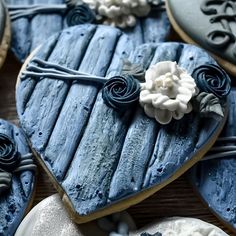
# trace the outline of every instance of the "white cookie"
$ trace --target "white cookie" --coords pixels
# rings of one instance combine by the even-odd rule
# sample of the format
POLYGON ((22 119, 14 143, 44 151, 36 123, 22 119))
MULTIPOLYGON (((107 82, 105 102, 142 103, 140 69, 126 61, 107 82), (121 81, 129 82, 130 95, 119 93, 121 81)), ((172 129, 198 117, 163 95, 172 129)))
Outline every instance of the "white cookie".
POLYGON ((201 220, 193 218, 175 217, 171 217, 173 218, 166 218, 160 221, 154 223, 137 231, 132 232, 131 231, 130 236, 139 236, 144 232, 148 233, 145 235, 157 235, 157 231, 158 232, 163 236, 226 236, 228 235, 219 228, 211 224, 205 222, 201 220))
MULTIPOLYGON (((56 194, 45 199, 35 206, 24 219, 16 231, 15 236, 77 236, 104 236, 109 234, 101 229, 96 221, 91 222, 86 224, 78 225, 74 223, 69 217, 66 211, 58 194, 56 194)), ((131 217, 125 212, 121 214, 121 219, 128 224, 130 229, 134 229, 135 227, 131 217)), ((105 221, 101 221, 100 224, 105 221)))

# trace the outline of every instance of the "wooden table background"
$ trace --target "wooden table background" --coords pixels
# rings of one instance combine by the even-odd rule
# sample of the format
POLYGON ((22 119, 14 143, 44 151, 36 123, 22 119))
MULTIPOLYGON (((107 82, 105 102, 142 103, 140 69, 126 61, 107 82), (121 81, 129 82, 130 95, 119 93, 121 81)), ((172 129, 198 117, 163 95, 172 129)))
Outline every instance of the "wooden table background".
MULTIPOLYGON (((143 226, 150 222, 162 217, 179 216, 194 217, 214 224, 226 231, 229 235, 233 236, 233 233, 226 229, 222 224, 204 205, 195 194, 183 175, 182 177, 178 179, 146 200, 128 209, 128 211, 135 221, 138 228, 143 226)), ((15 105, 15 85, 17 76, 21 66, 14 56, 9 52, 5 63, 0 73, 0 117, 16 124, 18 124, 18 122, 15 105)), ((55 189, 42 169, 39 167, 38 183, 36 189, 36 193, 33 205, 35 205, 45 198, 55 193, 55 189)))

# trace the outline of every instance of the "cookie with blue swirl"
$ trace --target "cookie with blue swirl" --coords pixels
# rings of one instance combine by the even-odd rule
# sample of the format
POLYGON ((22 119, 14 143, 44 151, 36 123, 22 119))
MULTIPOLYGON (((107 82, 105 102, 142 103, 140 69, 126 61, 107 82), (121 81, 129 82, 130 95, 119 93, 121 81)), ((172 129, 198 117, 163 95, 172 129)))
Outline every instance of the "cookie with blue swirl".
MULTIPOLYGON (((227 116, 227 95, 230 89, 229 77, 204 50, 191 45, 175 43, 146 44, 136 47, 135 43, 125 34, 113 27, 98 25, 82 25, 68 28, 50 38, 28 58, 19 75, 16 93, 17 109, 21 125, 39 161, 55 185, 72 218, 78 223, 90 221, 96 218, 119 211, 143 200, 162 188, 182 174, 199 160, 213 144, 222 129, 227 116), (148 87, 152 81, 149 77, 156 76, 156 72, 160 75, 160 79, 154 82, 158 95, 168 100, 159 105, 170 109, 148 109, 151 101, 145 97, 149 92, 148 87), (177 91, 181 92, 181 96, 175 95, 187 103, 168 98, 168 89, 161 89, 157 86, 163 83, 168 86, 177 85, 176 89, 170 89, 171 93, 177 91), (193 108, 191 97, 198 92, 203 96, 199 97, 199 109, 190 111, 186 108, 193 108), (145 83, 136 78, 144 79, 143 74, 147 75, 149 80, 145 83), (211 105, 207 107, 204 101, 209 99, 211 105), (204 74, 208 79, 209 84, 204 83, 204 74), (196 88, 195 80, 199 82, 199 89, 196 88), (141 93, 145 93, 140 104, 141 93), (178 107, 180 112, 173 109, 178 107), (142 69, 147 71, 141 74, 142 69), (166 91, 162 95, 160 91, 166 91), (214 113, 216 117, 210 115, 214 113)), ((157 101, 154 106, 158 107, 157 101)))
POLYGON ((116 23, 115 25, 112 17, 115 13, 99 13, 99 9, 104 6, 94 9, 93 5, 97 5, 96 1, 76 0, 20 0, 6 0, 7 5, 10 13, 11 19, 12 37, 11 48, 15 55, 22 63, 32 51, 49 37, 67 27, 86 23, 107 24, 111 24, 118 27, 122 27, 125 32, 133 38, 137 45, 149 42, 162 42, 166 40, 169 35, 170 30, 170 26, 165 9, 164 1, 160 0, 155 3, 150 3, 153 1, 143 0, 145 1, 135 0, 139 8, 135 7, 131 13, 129 10, 134 0, 129 0, 124 7, 123 1, 110 2, 109 4, 112 9, 118 9, 117 14, 121 14, 121 17, 117 17, 116 23), (123 14, 128 17, 127 22, 132 22, 133 23, 129 26, 120 22, 122 15, 121 8, 123 9, 123 14), (112 21, 106 22, 107 16, 111 17, 112 21), (142 9, 147 9, 140 16, 142 9))
POLYGON ((4 120, 0 119, 0 210, 0 235, 5 236, 13 235, 18 226, 29 208, 32 202, 36 179, 36 165, 34 164, 33 157, 22 130, 18 128, 12 124, 4 120))

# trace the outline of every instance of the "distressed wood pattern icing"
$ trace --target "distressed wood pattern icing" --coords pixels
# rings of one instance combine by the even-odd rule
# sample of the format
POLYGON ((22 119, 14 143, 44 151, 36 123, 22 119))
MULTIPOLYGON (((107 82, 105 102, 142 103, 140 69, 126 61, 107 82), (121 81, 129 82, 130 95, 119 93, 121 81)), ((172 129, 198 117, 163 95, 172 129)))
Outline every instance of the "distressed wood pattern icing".
MULTIPOLYGON (((230 157, 223 157, 218 159, 205 161, 195 166, 197 167, 192 168, 188 175, 189 179, 196 190, 207 205, 214 214, 218 217, 236 233, 236 174, 235 170, 236 166, 236 159, 234 155, 230 157)), ((225 137, 236 136, 236 127, 235 123, 236 111, 236 106, 235 102, 236 94, 236 90, 234 87, 231 91, 229 102, 229 113, 228 117, 227 122, 220 136, 221 137, 225 137)), ((228 145, 235 145, 234 141, 232 143, 228 145)))
MULTIPOLYGON (((30 18, 22 17, 13 21, 12 22, 12 42, 11 46, 12 50, 18 59, 23 62, 30 53, 38 46, 42 43, 49 37, 63 29, 68 27, 66 22, 65 15, 57 13, 51 14, 38 14, 30 18)), ((136 45, 139 45, 143 43, 154 42, 164 42, 167 38, 170 32, 170 25, 167 16, 166 12, 162 10, 153 10, 150 15, 145 18, 139 18, 137 25, 133 28, 123 30, 135 41, 136 45)), ((6 0, 7 5, 20 5, 43 4, 63 4, 66 2, 63 0, 6 0)))
MULTIPOLYGON (((159 126, 156 122, 145 115, 141 108, 137 107, 132 111, 120 114, 105 105, 101 96, 100 86, 97 84, 51 80, 46 78, 37 82, 30 77, 18 84, 17 93, 17 108, 20 122, 30 141, 33 148, 39 156, 41 161, 57 183, 58 188, 66 193, 73 207, 73 211, 80 216, 87 216, 113 205, 121 200, 125 200, 148 189, 161 185, 172 178, 178 170, 187 164, 194 165, 194 156, 204 149, 216 132, 220 130, 221 122, 209 119, 207 123, 196 114, 187 115, 183 120, 174 122, 166 126, 159 126)), ((163 60, 175 60, 190 73, 197 66, 207 63, 216 63, 204 51, 196 47, 179 43, 147 44, 135 48, 127 36, 117 29, 105 26, 84 25, 65 30, 53 37, 37 51, 36 56, 84 72, 107 77, 120 74, 123 59, 127 58, 134 63, 144 63, 146 68, 163 60)))
MULTIPOLYGON (((35 185, 35 174, 32 172, 27 170, 20 173, 14 173, 12 179, 11 188, 6 192, 1 194, 0 199, 0 236, 6 236, 13 235, 18 226, 22 220, 26 212, 26 209, 29 207, 33 193, 35 185)), ((28 148, 27 142, 21 130, 9 123, 1 119, 0 120, 0 133, 5 134, 14 139, 18 147, 18 151, 21 156, 29 153, 30 151, 29 146, 28 148)))

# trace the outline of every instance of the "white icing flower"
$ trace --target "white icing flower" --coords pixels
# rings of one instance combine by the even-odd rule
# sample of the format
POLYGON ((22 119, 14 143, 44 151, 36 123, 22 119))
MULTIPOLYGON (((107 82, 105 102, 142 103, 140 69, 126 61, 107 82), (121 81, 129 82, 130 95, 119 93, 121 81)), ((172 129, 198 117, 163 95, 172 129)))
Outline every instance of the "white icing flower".
POLYGON ((145 78, 146 82, 141 85, 140 103, 144 108, 145 113, 150 117, 156 119, 159 123, 164 124, 168 124, 173 118, 177 120, 181 119, 184 115, 192 111, 192 106, 190 103, 191 98, 196 95, 197 95, 198 91, 196 84, 193 78, 183 69, 178 66, 176 62, 164 61, 150 67, 145 74, 145 78))
POLYGON ((107 24, 121 28, 132 27, 136 24, 136 16, 139 17, 147 16, 151 9, 150 5, 147 0, 83 0, 84 3, 88 4, 90 8, 96 11, 101 16, 105 17, 104 23, 107 24))

